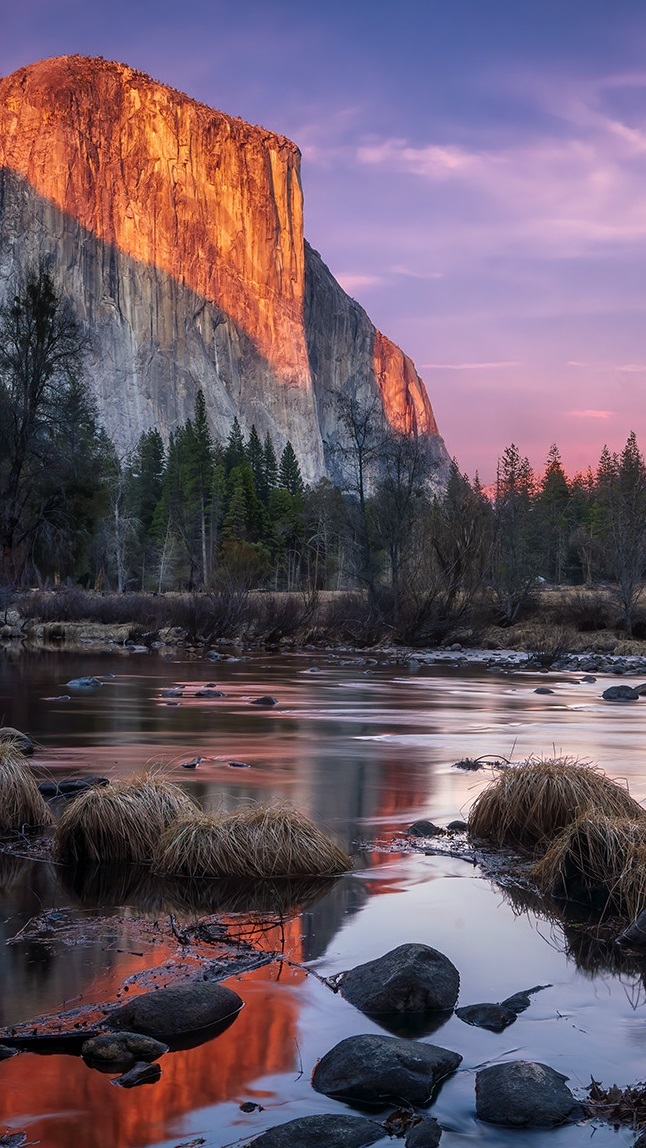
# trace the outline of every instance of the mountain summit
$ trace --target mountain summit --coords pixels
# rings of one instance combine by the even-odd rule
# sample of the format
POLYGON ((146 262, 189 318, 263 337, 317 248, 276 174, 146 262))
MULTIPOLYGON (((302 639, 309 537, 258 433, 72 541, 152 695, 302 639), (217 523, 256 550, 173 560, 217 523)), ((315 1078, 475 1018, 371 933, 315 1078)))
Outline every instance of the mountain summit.
POLYGON ((364 310, 342 290, 318 255, 304 240, 299 150, 290 140, 209 108, 123 64, 74 56, 49 59, 21 69, 0 81, 0 299, 11 294, 25 270, 46 259, 91 337, 90 376, 103 423, 124 450, 132 445, 140 433, 156 425, 165 435, 192 414, 197 391, 202 388, 215 435, 225 439, 236 415, 245 432, 254 424, 262 437, 268 431, 280 450, 290 438, 309 481, 333 469, 334 452, 344 434, 338 415, 338 392, 368 405, 378 397, 392 427, 431 437, 441 471, 448 461, 424 386, 409 358, 373 326, 364 310))

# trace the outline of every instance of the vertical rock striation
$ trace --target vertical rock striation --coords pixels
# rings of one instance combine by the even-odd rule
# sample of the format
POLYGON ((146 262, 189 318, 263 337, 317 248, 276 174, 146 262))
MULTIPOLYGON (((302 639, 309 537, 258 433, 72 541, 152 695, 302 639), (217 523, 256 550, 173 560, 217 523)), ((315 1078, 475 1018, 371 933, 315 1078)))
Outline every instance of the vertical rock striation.
POLYGON ((400 429, 438 436, 429 400, 410 360, 374 328, 363 310, 341 290, 317 255, 304 242, 299 150, 291 141, 208 108, 126 66, 97 59, 60 57, 26 67, 0 81, 0 297, 6 297, 27 267, 47 258, 92 336, 91 376, 101 415, 109 431, 125 449, 150 425, 167 433, 192 413, 196 392, 202 387, 216 436, 225 438, 235 414, 247 431, 254 422, 262 435, 269 430, 280 448, 290 438, 310 481, 326 471, 325 447, 338 432, 333 412, 333 390, 380 393, 387 418, 400 429))

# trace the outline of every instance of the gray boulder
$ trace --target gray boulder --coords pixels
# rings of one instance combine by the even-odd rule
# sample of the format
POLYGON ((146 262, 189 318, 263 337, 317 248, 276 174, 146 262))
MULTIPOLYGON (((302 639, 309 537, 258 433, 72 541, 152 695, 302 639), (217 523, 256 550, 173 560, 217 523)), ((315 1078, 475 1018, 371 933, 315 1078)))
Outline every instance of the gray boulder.
POLYGON ((107 1020, 109 1028, 121 1031, 140 1033, 160 1039, 176 1037, 221 1023, 239 1011, 243 1003, 236 992, 220 984, 202 981, 179 987, 164 988, 132 998, 125 1005, 111 1013, 107 1020))
POLYGON ((325 1055, 315 1067, 311 1083, 318 1092, 352 1101, 383 1104, 390 1100, 422 1106, 430 1103, 437 1085, 457 1069, 463 1058, 457 1053, 434 1045, 395 1037, 366 1034, 345 1038, 325 1055))
POLYGON ((433 1117, 425 1116, 409 1130, 405 1138, 405 1148, 435 1148, 439 1145, 442 1134, 442 1129, 436 1120, 433 1117))
POLYGON ((440 952, 424 944, 408 943, 399 946, 381 957, 358 966, 344 974, 340 984, 343 997, 366 1014, 442 1011, 452 1009, 456 1002, 459 990, 459 972, 450 960, 440 952))
POLYGON ((81 1055, 85 1061, 94 1066, 119 1070, 132 1067, 138 1062, 154 1062, 168 1051, 168 1046, 148 1036, 133 1032, 119 1032, 99 1035, 86 1041, 81 1048, 81 1055))
POLYGON ((638 691, 627 685, 619 685, 607 688, 601 695, 604 700, 615 702, 626 702, 639 700, 640 695, 638 691))
POLYGON ((565 1083, 567 1077, 548 1066, 537 1062, 514 1061, 488 1067, 476 1073, 476 1112, 479 1119, 489 1123, 513 1127, 534 1126, 554 1126, 580 1119, 584 1114, 584 1110, 565 1083))
POLYGON ((297 1145, 301 1148, 363 1148, 384 1137, 384 1130, 381 1125, 367 1119, 343 1114, 325 1114, 298 1118, 264 1132, 252 1142, 254 1148, 293 1148, 297 1145))
POLYGON ((250 704, 258 707, 269 708, 273 707, 279 704, 277 699, 269 695, 265 695, 258 698, 250 700, 250 704))

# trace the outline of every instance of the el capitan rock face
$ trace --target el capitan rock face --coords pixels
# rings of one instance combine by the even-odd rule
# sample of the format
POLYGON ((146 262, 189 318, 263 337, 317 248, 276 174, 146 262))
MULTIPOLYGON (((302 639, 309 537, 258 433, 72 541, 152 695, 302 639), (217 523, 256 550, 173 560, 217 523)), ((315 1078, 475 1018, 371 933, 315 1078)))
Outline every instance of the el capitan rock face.
POLYGON ((0 81, 0 298, 7 298, 25 269, 50 256, 54 273, 93 337, 89 371, 104 425, 123 448, 131 446, 141 431, 156 425, 165 434, 192 414, 197 390, 202 387, 216 437, 225 438, 236 414, 247 433, 253 422, 262 436, 269 430, 279 449, 290 438, 309 481, 326 471, 326 448, 333 448, 340 434, 333 392, 340 390, 367 397, 379 392, 388 420, 399 429, 431 435, 441 471, 448 462, 425 390, 410 359, 374 328, 363 309, 343 292, 319 257, 304 242, 299 150, 291 141, 208 108, 126 66, 97 59, 60 57, 26 67, 0 81))

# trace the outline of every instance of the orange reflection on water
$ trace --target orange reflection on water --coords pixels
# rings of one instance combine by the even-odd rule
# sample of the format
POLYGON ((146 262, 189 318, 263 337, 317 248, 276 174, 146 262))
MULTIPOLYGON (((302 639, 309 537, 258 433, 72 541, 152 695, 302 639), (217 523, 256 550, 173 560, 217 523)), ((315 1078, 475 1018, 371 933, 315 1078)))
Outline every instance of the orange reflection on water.
MULTIPOLYGON (((0 1121, 4 1127, 29 1128, 29 1136, 53 1148, 67 1148, 74 1143, 91 1144, 96 1148, 133 1148, 181 1134, 181 1120, 187 1113, 229 1100, 245 1100, 245 1091, 265 1075, 290 1071, 297 1065, 298 999, 292 990, 307 974, 289 967, 269 965, 228 982, 245 999, 245 1006, 229 1029, 212 1041, 190 1050, 167 1054, 161 1061, 162 1077, 157 1084, 126 1091, 112 1086, 109 1077, 85 1066, 80 1057, 20 1055, 2 1065, 3 1088, 0 1094, 0 1121)), ((295 936, 299 921, 289 923, 295 936)))

